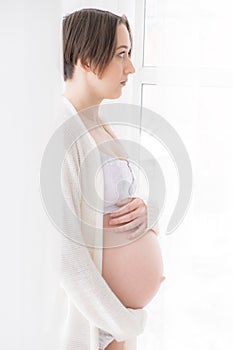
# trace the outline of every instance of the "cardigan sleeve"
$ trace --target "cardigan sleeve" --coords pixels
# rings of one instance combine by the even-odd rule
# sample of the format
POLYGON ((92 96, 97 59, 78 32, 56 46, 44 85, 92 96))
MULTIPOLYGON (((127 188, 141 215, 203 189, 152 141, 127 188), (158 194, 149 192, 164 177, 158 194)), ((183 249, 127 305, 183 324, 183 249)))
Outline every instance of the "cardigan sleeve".
MULTIPOLYGON (((95 265, 87 248, 84 243, 80 225, 76 225, 75 230, 78 240, 74 240, 67 236, 62 235, 61 240, 59 274, 61 286, 77 308, 87 320, 97 327, 109 333, 118 341, 123 341, 138 335, 143 332, 146 324, 147 312, 143 309, 131 309, 124 306, 110 288, 95 265)), ((74 145, 63 163, 63 192, 73 212, 78 214, 79 210, 81 194, 78 184, 78 177, 80 157, 78 153, 77 145, 74 145)))

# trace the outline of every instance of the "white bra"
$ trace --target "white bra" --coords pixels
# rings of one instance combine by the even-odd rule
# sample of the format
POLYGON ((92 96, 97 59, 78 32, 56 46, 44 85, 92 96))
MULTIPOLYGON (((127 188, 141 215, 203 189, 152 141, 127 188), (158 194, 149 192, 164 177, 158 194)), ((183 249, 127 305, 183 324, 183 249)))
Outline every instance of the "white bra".
POLYGON ((102 162, 102 167, 104 178, 104 214, 109 213, 120 208, 116 203, 128 197, 132 197, 136 189, 136 177, 133 171, 133 164, 130 160, 126 159, 120 159, 116 157, 115 158, 99 150, 102 162))

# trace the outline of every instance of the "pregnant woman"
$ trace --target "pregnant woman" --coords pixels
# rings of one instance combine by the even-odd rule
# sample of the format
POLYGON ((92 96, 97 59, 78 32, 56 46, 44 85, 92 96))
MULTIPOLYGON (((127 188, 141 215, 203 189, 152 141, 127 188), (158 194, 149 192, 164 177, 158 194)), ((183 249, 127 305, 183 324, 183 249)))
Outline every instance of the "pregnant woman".
MULTIPOLYGON (((96 114, 89 119, 81 111, 100 104, 105 99, 116 99, 120 96, 130 74, 134 73, 135 69, 131 61, 132 37, 128 21, 125 16, 120 17, 109 12, 95 9, 84 9, 66 16, 63 21, 63 34, 65 97, 67 104, 77 112, 99 149, 103 166, 104 184, 103 238, 104 242, 102 261, 102 277, 120 301, 126 308, 135 309, 141 309, 147 305, 155 295, 164 279, 162 259, 157 237, 157 233, 153 230, 147 230, 147 207, 143 200, 134 196, 134 186, 137 182, 133 167, 127 159, 127 154, 108 125, 102 125, 98 112, 98 108, 93 109, 96 114), (124 191, 119 188, 118 200, 114 197, 115 181, 120 182, 121 179, 127 179, 124 191), (93 119, 97 123, 97 127, 91 128, 93 119), (104 147, 105 140, 112 146, 104 147)), ((126 349, 125 341, 117 341, 112 334, 100 329, 99 335, 99 349, 116 350, 126 349)), ((71 346, 66 350, 80 350, 71 346)))

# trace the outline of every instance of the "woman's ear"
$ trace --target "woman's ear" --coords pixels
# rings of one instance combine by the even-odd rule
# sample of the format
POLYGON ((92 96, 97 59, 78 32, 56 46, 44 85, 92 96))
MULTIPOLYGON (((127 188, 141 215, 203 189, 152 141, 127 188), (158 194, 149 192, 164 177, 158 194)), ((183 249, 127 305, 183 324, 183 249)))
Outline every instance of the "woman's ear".
POLYGON ((86 72, 89 72, 90 71, 90 67, 89 62, 87 62, 83 64, 80 59, 77 59, 76 65, 82 70, 86 72))
POLYGON ((90 72, 97 76, 100 80, 102 78, 102 74, 100 77, 100 74, 97 72, 99 71, 93 70, 93 69, 88 61, 84 63, 81 63, 81 60, 79 59, 78 58, 75 66, 77 66, 84 72, 90 72))

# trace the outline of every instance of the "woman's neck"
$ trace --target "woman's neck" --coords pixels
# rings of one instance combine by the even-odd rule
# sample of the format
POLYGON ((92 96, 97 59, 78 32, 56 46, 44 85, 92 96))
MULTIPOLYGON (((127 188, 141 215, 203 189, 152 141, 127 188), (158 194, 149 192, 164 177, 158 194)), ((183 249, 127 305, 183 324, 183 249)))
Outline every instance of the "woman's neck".
POLYGON ((70 81, 66 83, 65 88, 64 95, 72 104, 77 111, 78 112, 88 109, 91 111, 91 109, 94 113, 96 112, 98 113, 99 106, 102 101, 102 99, 101 99, 92 92, 87 89, 87 88, 79 86, 71 81, 70 81))

